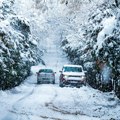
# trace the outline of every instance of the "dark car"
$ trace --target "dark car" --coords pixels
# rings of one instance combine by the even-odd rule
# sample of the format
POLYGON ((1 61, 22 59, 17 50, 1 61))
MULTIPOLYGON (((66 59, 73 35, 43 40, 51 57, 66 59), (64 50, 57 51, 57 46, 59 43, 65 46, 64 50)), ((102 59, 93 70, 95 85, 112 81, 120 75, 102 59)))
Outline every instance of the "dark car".
POLYGON ((86 85, 86 82, 85 71, 84 71, 82 66, 78 65, 64 65, 62 69, 63 70, 59 72, 61 72, 60 77, 59 86, 62 87, 66 86, 67 85, 73 85, 77 87, 80 87, 82 85, 86 85))
POLYGON ((37 71, 37 82, 38 84, 47 83, 55 84, 55 71, 54 73, 52 69, 40 69, 38 73, 37 71))

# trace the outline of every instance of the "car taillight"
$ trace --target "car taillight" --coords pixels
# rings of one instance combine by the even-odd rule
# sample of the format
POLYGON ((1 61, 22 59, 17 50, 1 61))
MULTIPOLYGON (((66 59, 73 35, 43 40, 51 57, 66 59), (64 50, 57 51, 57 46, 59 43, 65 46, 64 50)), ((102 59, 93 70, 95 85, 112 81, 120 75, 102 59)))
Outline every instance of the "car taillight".
POLYGON ((65 75, 61 74, 61 78, 63 82, 65 79, 64 80, 64 76, 65 75))
POLYGON ((38 76, 40 76, 40 73, 37 73, 38 76))
POLYGON ((55 76, 54 72, 52 75, 53 76, 55 76))

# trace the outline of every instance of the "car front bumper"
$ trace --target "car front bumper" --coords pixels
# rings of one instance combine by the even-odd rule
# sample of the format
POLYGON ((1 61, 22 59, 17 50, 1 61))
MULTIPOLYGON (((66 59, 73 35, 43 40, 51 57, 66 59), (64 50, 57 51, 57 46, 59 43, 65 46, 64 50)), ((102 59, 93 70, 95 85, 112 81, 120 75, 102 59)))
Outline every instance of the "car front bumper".
POLYGON ((64 86, 65 85, 78 86, 86 85, 86 84, 85 80, 78 80, 80 81, 72 80, 66 80, 64 81, 63 82, 64 86))

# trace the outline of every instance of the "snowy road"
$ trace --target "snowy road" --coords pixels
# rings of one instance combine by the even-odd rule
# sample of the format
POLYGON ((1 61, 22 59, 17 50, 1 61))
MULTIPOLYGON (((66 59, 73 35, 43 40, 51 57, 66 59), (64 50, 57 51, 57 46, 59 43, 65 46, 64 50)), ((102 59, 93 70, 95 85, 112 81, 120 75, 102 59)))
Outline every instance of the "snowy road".
POLYGON ((42 66, 40 65, 32 67, 33 75, 27 78, 25 82, 19 86, 11 90, 7 91, 0 91, 0 120, 109 120, 111 119, 120 120, 120 103, 118 99, 114 98, 114 94, 112 93, 103 93, 97 90, 95 90, 87 86, 86 87, 76 88, 72 88, 68 87, 60 88, 58 84, 59 71, 63 65, 69 63, 65 56, 60 49, 57 39, 59 40, 59 37, 57 38, 52 34, 51 33, 47 40, 44 42, 48 44, 45 45, 46 49, 46 52, 44 56, 43 55, 43 60, 45 60, 46 67, 51 67, 55 71, 57 72, 56 77, 56 84, 54 85, 47 84, 41 85, 37 85, 36 83, 37 81, 35 72, 42 66))
POLYGON ((120 116, 119 114, 120 110, 119 100, 112 98, 114 97, 112 93, 108 93, 104 94, 99 91, 93 89, 89 87, 81 87, 80 89, 76 88, 62 88, 58 87, 58 84, 54 85, 49 85, 51 84, 45 85, 37 85, 36 82, 36 76, 33 75, 26 80, 26 82, 20 86, 12 90, 4 92, 1 92, 1 96, 0 103, 1 107, 0 112, 0 120, 110 120, 110 118, 115 118, 115 120, 119 120, 120 116), (35 80, 34 82, 32 81, 35 80))

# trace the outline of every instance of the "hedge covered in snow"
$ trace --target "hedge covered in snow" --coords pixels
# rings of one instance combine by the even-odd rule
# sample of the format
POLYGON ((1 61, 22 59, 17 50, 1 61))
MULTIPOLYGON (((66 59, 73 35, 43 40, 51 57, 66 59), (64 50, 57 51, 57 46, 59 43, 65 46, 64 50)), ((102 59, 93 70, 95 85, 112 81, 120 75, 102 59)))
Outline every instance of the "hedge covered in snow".
POLYGON ((31 35, 29 21, 24 18, 21 16, 17 16, 11 8, 14 3, 14 0, 7 0, 1 4, 0 9, 0 89, 8 89, 17 85, 21 83, 30 73, 31 64, 32 65, 36 63, 36 62, 40 60, 40 55, 37 55, 37 46, 31 35))
POLYGON ((95 88, 105 91, 109 91, 115 88, 112 85, 117 83, 116 87, 117 86, 118 86, 118 81, 120 81, 120 31, 120 10, 114 5, 116 4, 109 4, 105 2, 97 7, 97 9, 94 9, 90 12, 88 21, 81 25, 79 30, 78 31, 78 32, 72 34, 68 34, 62 41, 62 47, 63 49, 67 54, 69 58, 73 63, 78 64, 82 64, 87 71, 87 80, 90 85, 95 88))

